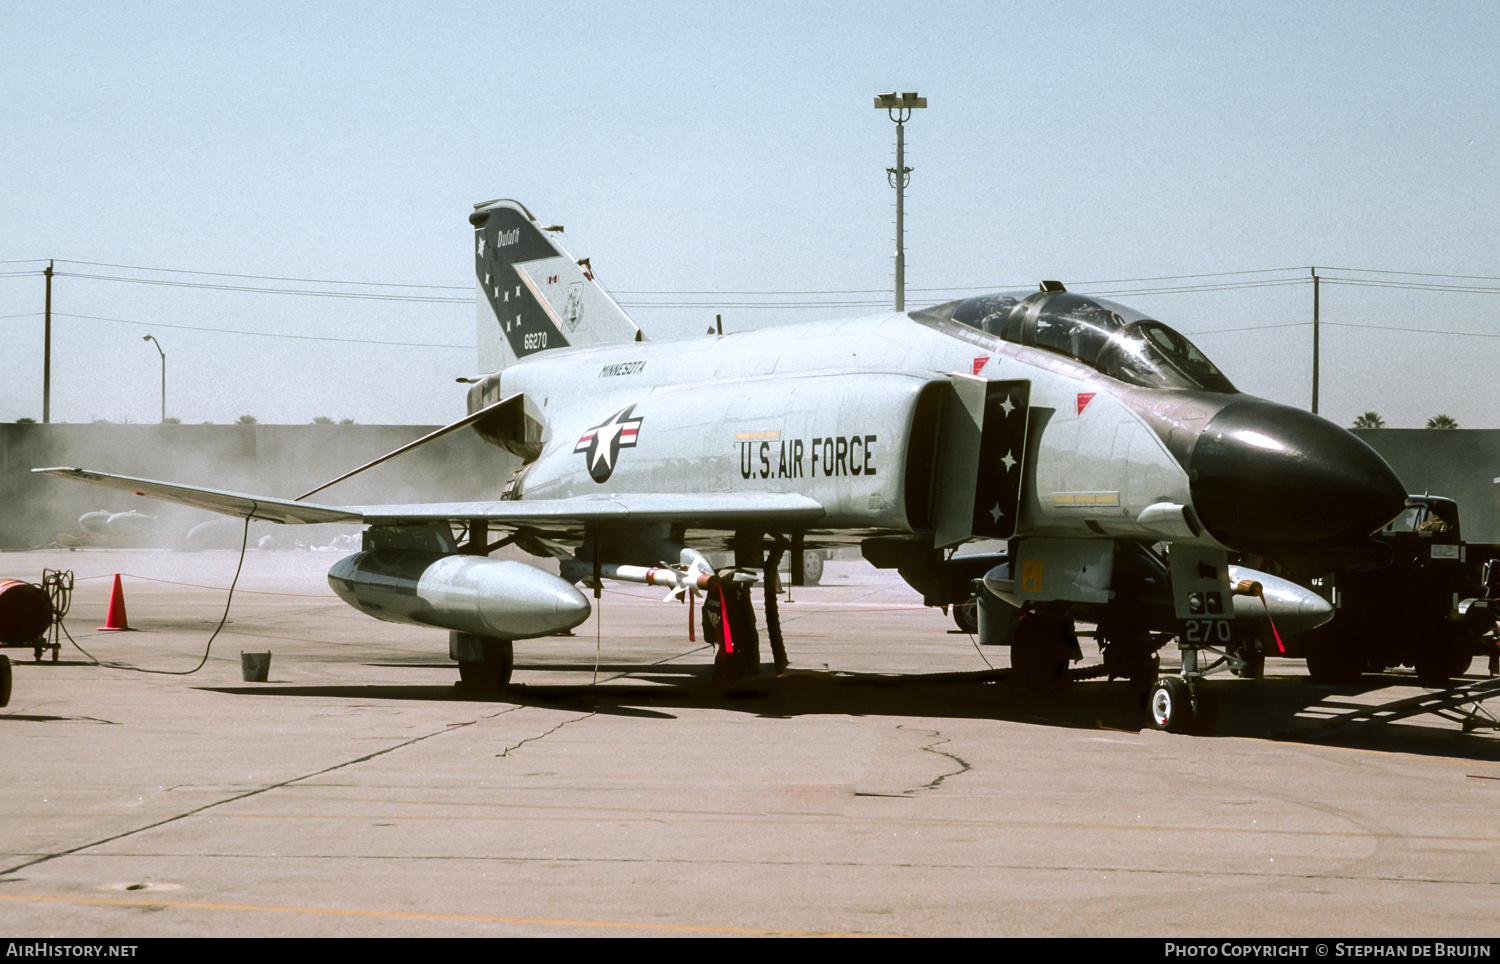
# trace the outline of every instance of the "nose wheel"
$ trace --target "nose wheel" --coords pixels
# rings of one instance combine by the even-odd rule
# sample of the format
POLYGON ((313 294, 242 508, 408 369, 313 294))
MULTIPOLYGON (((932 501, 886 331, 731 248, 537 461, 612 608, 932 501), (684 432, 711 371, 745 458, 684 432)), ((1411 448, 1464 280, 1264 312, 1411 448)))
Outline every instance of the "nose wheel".
POLYGON ((1156 680, 1149 693, 1148 702, 1149 723, 1153 729, 1171 732, 1186 732, 1188 723, 1193 717, 1190 692, 1185 681, 1174 676, 1156 680))
POLYGON ((1199 681, 1192 685, 1183 677, 1164 677, 1156 680, 1148 694, 1147 709, 1148 723, 1151 728, 1168 732, 1203 735, 1211 732, 1217 721, 1218 711, 1217 700, 1212 689, 1199 681))

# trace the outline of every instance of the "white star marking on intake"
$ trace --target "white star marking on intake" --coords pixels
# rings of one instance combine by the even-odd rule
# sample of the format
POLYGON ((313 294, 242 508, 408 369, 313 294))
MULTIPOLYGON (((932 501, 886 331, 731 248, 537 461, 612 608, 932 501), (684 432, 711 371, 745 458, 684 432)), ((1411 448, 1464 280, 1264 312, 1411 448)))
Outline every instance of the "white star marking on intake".
POLYGON ((995 506, 988 512, 992 517, 993 520, 997 525, 999 518, 1004 514, 1001 510, 998 501, 995 506))
POLYGON ((482 233, 478 236, 477 249, 477 257, 484 257, 485 243, 485 238, 482 233))
POLYGON ((642 419, 632 417, 634 406, 630 406, 599 425, 592 428, 580 438, 574 449, 575 453, 584 453, 590 474, 598 482, 603 482, 609 478, 621 448, 635 447, 642 419))
POLYGON ((1000 406, 1007 416, 1011 414, 1011 413, 1016 407, 1012 402, 1009 396, 1007 395, 1004 400, 1001 406, 1000 406))
POLYGON ((613 467, 612 455, 611 450, 614 446, 615 441, 624 427, 619 421, 611 421, 601 426, 595 430, 595 442, 590 465, 591 469, 602 464, 609 469, 613 467))
POLYGON ((1012 453, 1008 450, 1005 456, 1000 461, 1004 464, 1008 471, 1016 465, 1017 461, 1012 457, 1012 453))

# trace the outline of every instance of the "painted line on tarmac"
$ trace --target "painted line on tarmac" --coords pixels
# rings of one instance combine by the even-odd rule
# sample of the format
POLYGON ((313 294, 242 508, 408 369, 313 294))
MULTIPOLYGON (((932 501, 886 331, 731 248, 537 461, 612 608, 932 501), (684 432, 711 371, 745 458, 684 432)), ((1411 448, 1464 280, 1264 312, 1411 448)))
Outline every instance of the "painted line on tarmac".
POLYGON ((0 900, 26 902, 142 907, 160 907, 181 909, 319 915, 392 919, 516 924, 536 926, 577 927, 698 933, 715 933, 758 936, 822 937, 898 937, 902 935, 758 928, 617 921, 601 921, 369 910, 365 909, 210 903, 203 902, 35 895, 0 895, 0 900))

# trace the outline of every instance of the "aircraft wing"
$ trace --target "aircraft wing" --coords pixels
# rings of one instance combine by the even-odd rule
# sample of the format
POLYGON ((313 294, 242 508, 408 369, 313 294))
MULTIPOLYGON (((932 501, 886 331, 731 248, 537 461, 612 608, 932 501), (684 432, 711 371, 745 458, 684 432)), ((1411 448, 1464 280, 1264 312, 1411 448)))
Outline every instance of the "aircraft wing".
POLYGON ((814 524, 824 516, 822 504, 802 495, 778 493, 692 494, 627 494, 573 499, 378 505, 328 506, 129 477, 69 467, 35 468, 32 472, 56 476, 242 518, 246 517, 290 524, 341 523, 366 524, 404 524, 481 519, 504 526, 578 526, 597 523, 681 522, 701 527, 732 529, 745 522, 774 522, 803 525, 814 524))

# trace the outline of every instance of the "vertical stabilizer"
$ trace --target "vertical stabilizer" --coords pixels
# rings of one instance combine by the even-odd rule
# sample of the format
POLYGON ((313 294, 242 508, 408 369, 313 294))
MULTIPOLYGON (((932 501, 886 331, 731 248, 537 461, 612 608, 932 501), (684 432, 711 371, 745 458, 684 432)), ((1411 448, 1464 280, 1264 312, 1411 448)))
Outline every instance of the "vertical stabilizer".
POLYGON ((470 219, 475 229, 476 273, 478 284, 478 343, 480 371, 493 372, 536 352, 562 348, 614 344, 643 340, 640 329, 597 282, 586 264, 581 265, 520 203, 506 199, 478 204, 470 219))

